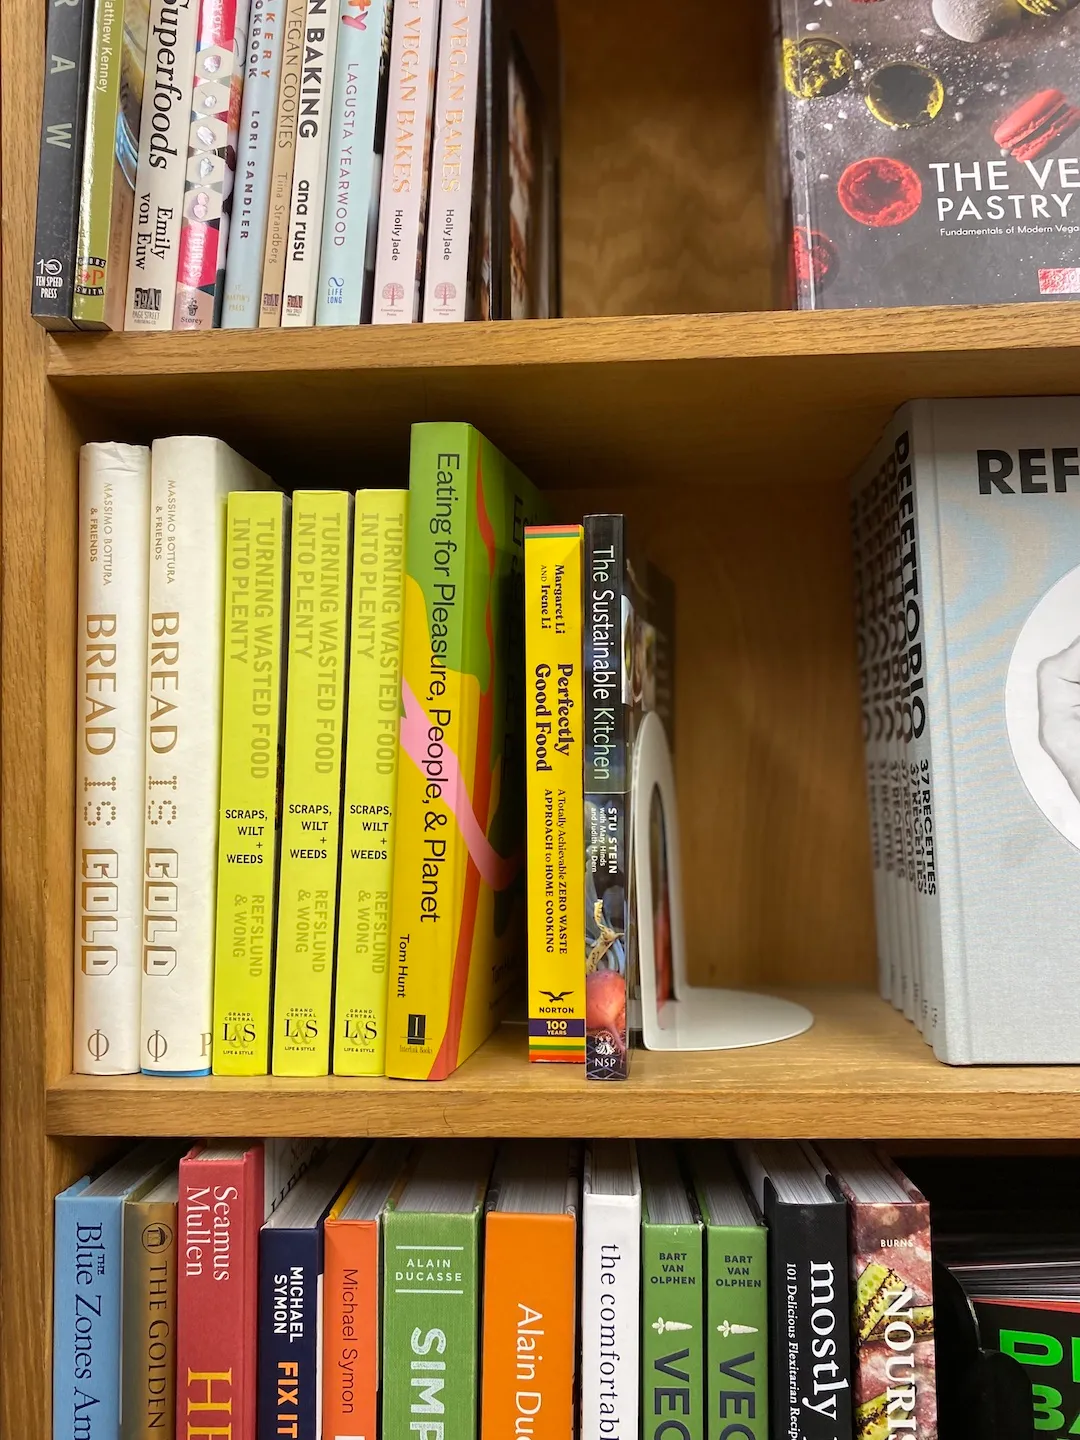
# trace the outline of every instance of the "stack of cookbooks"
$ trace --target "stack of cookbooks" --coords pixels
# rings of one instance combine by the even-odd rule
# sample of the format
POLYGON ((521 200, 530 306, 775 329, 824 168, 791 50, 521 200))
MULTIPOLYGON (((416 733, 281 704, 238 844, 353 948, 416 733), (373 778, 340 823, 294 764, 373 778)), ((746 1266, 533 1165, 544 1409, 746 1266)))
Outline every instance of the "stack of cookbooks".
POLYGON ((1073 399, 922 401, 901 409, 852 485, 850 510, 855 564, 857 632, 881 992, 918 1026, 940 1059, 954 1063, 1080 1063, 1080 1013, 1070 1002, 1076 947, 1062 917, 1070 912, 1080 887, 1080 535, 1080 401, 1073 399))
POLYGON ((551 0, 155 0, 67 0, 49 7, 32 303, 33 316, 50 329, 187 330, 533 317, 558 314, 557 177, 559 134, 558 36, 551 0))
POLYGON ((426 424, 413 427, 409 489, 295 490, 290 498, 220 440, 171 436, 152 447, 91 443, 82 452, 79 580, 74 1069, 82 1073, 233 1074, 446 1076, 491 1033, 520 975, 525 901, 521 697, 523 686, 523 528, 546 517, 542 497, 516 468, 469 424, 426 424))
MULTIPOLYGON (((90 1410, 109 1434, 184 1436, 221 1430, 238 1440, 371 1436, 498 1440, 507 1435, 547 1437, 594 1436, 670 1433, 686 1440, 761 1440, 795 1434, 807 1440, 861 1440, 888 1435, 891 1416, 913 1440, 938 1440, 930 1213, 922 1195, 889 1159, 865 1144, 717 1143, 577 1141, 299 1142, 243 1141, 195 1144, 148 1140, 98 1176, 83 1178, 56 1199, 54 1434, 68 1437, 90 1410)), ((941 1370, 942 1403, 958 1376, 941 1370)), ((1018 1440, 1023 1429, 992 1432, 1018 1440)))

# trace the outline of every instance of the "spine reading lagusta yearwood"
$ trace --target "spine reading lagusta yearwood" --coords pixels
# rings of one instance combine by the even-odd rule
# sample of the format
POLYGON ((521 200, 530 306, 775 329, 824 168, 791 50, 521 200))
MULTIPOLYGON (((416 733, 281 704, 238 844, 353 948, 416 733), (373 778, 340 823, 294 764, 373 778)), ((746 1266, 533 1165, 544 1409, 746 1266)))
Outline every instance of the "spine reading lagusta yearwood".
POLYGON ((332 986, 336 930, 349 615, 350 543, 353 497, 341 491, 295 491, 290 577, 289 668, 285 724, 286 734, 272 1052, 274 1075, 323 1075, 329 1072, 332 986))
POLYGON ((513 986, 521 959, 520 924, 524 908, 524 787, 521 772, 524 669, 523 529, 544 518, 544 506, 533 486, 476 430, 465 424, 414 425, 410 470, 410 503, 390 971, 387 1005, 387 1073, 400 1078, 443 1079, 491 1033, 513 986))
POLYGON ((408 492, 397 490, 358 491, 355 508, 347 730, 335 990, 334 1072, 339 1074, 383 1075, 385 1064, 386 1017, 398 757, 408 492))
POLYGON ((144 83, 144 111, 147 122, 141 126, 128 275, 125 328, 135 330, 167 330, 172 328, 188 146, 199 9, 198 0, 151 0, 149 34, 144 83))
POLYGON ((90 53, 72 317, 78 329, 123 329, 132 214, 134 155, 138 140, 143 55, 135 54, 140 32, 145 40, 146 0, 97 0, 90 53))
POLYGON ((227 495, 234 490, 269 488, 269 479, 220 441, 203 437, 173 437, 154 441, 151 492, 142 1003, 142 1069, 155 1074, 208 1074, 211 1066, 214 941, 224 635, 224 580, 227 495))
POLYGON ((407 323, 419 319, 421 298, 420 275, 428 200, 428 185, 439 12, 439 0, 397 0, 394 13, 387 106, 386 155, 383 165, 377 235, 372 321, 380 324, 407 323))
POLYGON ((526 772, 528 889, 529 1059, 585 1063, 585 991, 582 977, 581 944, 584 927, 583 695, 582 690, 583 624, 583 526, 528 527, 525 538, 526 708, 526 772))
POLYGON ((430 193, 422 315, 425 322, 464 321, 467 317, 470 257, 473 252, 472 233, 474 166, 478 122, 483 0, 442 0, 431 165, 430 193))
POLYGON ((284 277, 288 238, 299 102, 299 94, 307 0, 287 0, 284 17, 282 57, 273 132, 271 169, 259 309, 259 326, 272 328, 280 325, 284 277))
POLYGON ((274 131, 284 37, 285 5, 274 0, 252 0, 244 64, 244 84, 221 319, 222 328, 254 328, 259 324, 261 289, 274 148, 274 131))
POLYGON ((314 324, 318 289, 323 216, 336 54, 340 26, 333 0, 309 0, 304 35, 304 58, 300 77, 299 106, 281 324, 285 326, 309 326, 314 324))
POLYGON ((37 210, 32 281, 31 316, 47 329, 72 330, 72 306, 90 48, 94 11, 93 0, 69 0, 49 5, 46 40, 39 155, 37 210))
POLYGON ((249 0, 221 0, 201 7, 192 96, 186 184, 179 247, 173 326, 180 330, 202 330, 220 326, 244 73, 243 51, 247 37, 249 0))
POLYGON ((320 325, 357 325, 371 308, 366 280, 374 272, 369 260, 369 231, 373 238, 381 177, 382 143, 379 137, 385 130, 390 32, 393 8, 392 0, 340 0, 339 24, 327 170, 316 321, 320 325))
POLYGON ((146 626, 149 551, 150 453, 145 447, 91 443, 80 453, 79 598, 78 653, 79 714, 76 787, 75 940, 73 1067, 76 1073, 111 1074, 139 1071, 139 1026, 143 896, 143 794, 146 711, 146 626))
POLYGON ((221 767, 215 963, 213 1069, 216 1074, 257 1075, 269 1073, 270 1015, 276 908, 278 841, 280 823, 278 778, 280 766, 285 665, 285 626, 287 614, 290 500, 277 492, 238 492, 229 495, 227 525, 221 767))

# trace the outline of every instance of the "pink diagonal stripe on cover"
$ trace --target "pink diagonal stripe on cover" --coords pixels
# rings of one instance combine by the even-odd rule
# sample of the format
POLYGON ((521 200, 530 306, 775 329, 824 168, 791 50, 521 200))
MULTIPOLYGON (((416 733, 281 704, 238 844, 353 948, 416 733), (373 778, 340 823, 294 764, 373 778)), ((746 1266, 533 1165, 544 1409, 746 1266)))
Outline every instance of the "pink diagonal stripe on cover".
MULTIPOLYGON (((518 869, 518 861, 501 856, 494 850, 474 814, 457 756, 447 745, 444 749, 443 764, 449 783, 444 787, 443 798, 458 824, 471 858, 484 882, 496 891, 501 891, 511 883, 518 869)), ((424 775, 426 754, 428 716, 404 679, 402 689, 404 712, 400 729, 401 746, 424 775)))

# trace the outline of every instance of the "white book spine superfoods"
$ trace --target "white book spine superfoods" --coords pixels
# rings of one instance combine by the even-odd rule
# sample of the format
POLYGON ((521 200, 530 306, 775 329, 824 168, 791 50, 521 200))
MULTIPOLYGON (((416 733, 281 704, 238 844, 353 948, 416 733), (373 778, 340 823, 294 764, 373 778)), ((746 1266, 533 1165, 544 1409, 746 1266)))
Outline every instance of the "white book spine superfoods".
POLYGON ((76 810, 73 1070, 85 1074, 137 1073, 140 1065, 139 1034, 143 872, 143 799, 146 698, 146 642, 151 454, 146 447, 92 443, 81 450, 79 483, 78 714, 76 810))
POLYGON ((358 325, 364 317, 365 274, 368 269, 368 238, 380 186, 382 154, 375 141, 385 114, 391 0, 372 0, 365 11, 356 7, 356 0, 341 0, 327 172, 316 323, 320 325, 358 325))
POLYGON ((478 106, 483 0, 442 0, 438 54, 438 66, 422 318, 427 322, 465 321, 467 308, 478 106))
POLYGON ((274 0, 252 0, 246 55, 245 80, 227 258, 222 328, 255 328, 259 322, 262 293, 262 278, 274 151, 275 127, 285 23, 285 6, 274 0))
POLYGON ((385 147, 378 223, 372 321, 379 324, 406 323, 419 319, 421 268, 427 203, 439 14, 439 0, 396 0, 391 46, 385 147))
POLYGON ((606 1436, 637 1436, 639 1411, 639 1357, 640 1337, 641 1201, 636 1159, 632 1160, 628 1194, 596 1193, 593 1187, 593 1155, 586 1158, 582 1214, 581 1325, 581 1436, 601 1440, 606 1436))
POLYGON ((187 160, 199 9, 199 0, 151 0, 149 34, 144 80, 138 166, 134 199, 125 328, 131 330, 167 330, 172 329, 187 160))
POLYGON ((335 0, 308 0, 300 81, 288 243, 281 322, 283 326, 308 326, 314 324, 319 277, 322 225, 337 40, 340 27, 335 0))
POLYGON ((224 631, 224 574, 227 496, 230 491, 263 488, 271 482, 221 441, 203 437, 172 437, 154 442, 151 491, 146 735, 142 1016, 142 1069, 154 1074, 206 1074, 210 1071, 224 631))

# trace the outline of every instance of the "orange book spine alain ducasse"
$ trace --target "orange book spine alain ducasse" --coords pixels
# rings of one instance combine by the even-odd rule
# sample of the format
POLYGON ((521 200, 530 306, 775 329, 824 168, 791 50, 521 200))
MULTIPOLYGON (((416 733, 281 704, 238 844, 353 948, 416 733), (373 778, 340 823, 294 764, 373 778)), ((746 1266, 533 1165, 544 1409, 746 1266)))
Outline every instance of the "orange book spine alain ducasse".
POLYGON ((507 1435, 527 1434, 534 1440, 563 1440, 572 1433, 576 1335, 576 1221, 573 1213, 538 1215, 490 1211, 487 1216, 483 1318, 482 1393, 482 1440, 498 1440, 507 1435))

